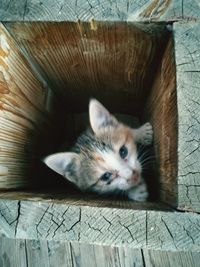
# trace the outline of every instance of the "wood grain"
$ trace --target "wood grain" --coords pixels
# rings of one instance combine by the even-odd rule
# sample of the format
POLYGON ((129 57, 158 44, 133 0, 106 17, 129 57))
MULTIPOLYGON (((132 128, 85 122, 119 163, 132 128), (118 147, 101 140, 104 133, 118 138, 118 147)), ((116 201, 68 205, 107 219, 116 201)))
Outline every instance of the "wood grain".
POLYGON ((56 99, 47 83, 30 61, 25 58, 17 47, 14 41, 1 23, 0 28, 1 37, 0 56, 0 122, 1 126, 0 131, 0 188, 13 188, 26 187, 37 183, 35 178, 35 183, 31 176, 32 173, 37 173, 38 168, 41 157, 59 141, 59 127, 62 127, 61 119, 53 117, 55 112, 61 108, 57 108, 56 99), (57 125, 59 121, 60 126, 57 125))
POLYGON ((4 236, 11 238, 44 240, 66 241, 81 242, 85 244, 93 244, 137 248, 144 248, 156 250, 171 251, 185 251, 198 252, 200 247, 199 229, 200 221, 199 214, 162 211, 145 210, 145 208, 139 210, 129 209, 123 209, 111 207, 90 207, 91 201, 88 201, 88 205, 83 205, 76 203, 57 204, 47 201, 31 201, 30 199, 20 201, 8 200, 4 200, 4 206, 7 205, 9 209, 5 209, 0 224, 1 229, 4 229, 4 236), (10 214, 11 209, 15 215, 13 219, 14 223, 11 223, 10 214))
POLYGON ((7 201, 1 200, 0 203, 0 226, 1 224, 0 231, 0 236, 14 236, 16 233, 17 225, 19 214, 19 212, 20 202, 14 201, 13 203, 12 201, 8 203, 7 201))
POLYGON ((189 252, 178 252, 180 253, 174 252, 172 253, 168 251, 145 250, 144 250, 143 251, 144 258, 145 260, 145 265, 143 266, 154 267, 159 266, 166 267, 174 267, 172 266, 181 267, 190 267, 192 266, 197 267, 199 264, 199 258, 200 254, 198 252, 194 253, 187 251, 189 252))
POLYGON ((146 104, 145 119, 150 121, 152 123, 154 131, 154 147, 159 175, 160 195, 161 200, 173 206, 177 206, 177 134, 178 130, 177 121, 178 114, 177 109, 176 82, 175 62, 173 48, 173 39, 170 37, 167 44, 158 66, 152 88, 146 104))
POLYGON ((31 61, 38 66, 42 75, 59 95, 63 104, 68 111, 77 112, 85 112, 88 108, 88 101, 90 97, 96 97, 101 101, 112 111, 119 111, 123 113, 140 113, 141 106, 152 82, 153 76, 150 72, 157 64, 157 57, 154 57, 165 43, 165 36, 168 32, 165 26, 152 24, 152 25, 110 22, 95 22, 95 24, 79 22, 73 23, 63 23, 6 23, 5 25, 8 30, 17 43, 20 49, 28 54, 31 61), (114 100, 111 104, 110 99, 114 100))
POLYGON ((199 156, 200 148, 200 123, 199 119, 200 115, 200 70, 200 58, 199 54, 200 26, 198 23, 191 23, 183 24, 175 23, 175 52, 176 58, 177 80, 177 92, 178 114, 178 129, 179 127, 178 136, 178 205, 180 209, 200 212, 200 168, 200 160, 199 156))
POLYGON ((10 0, 11 1, 2 0, 0 7, 0 20, 3 21, 75 21, 79 20, 84 21, 89 21, 94 19, 100 21, 158 21, 199 20, 199 6, 197 0, 193 1, 172 0, 162 1, 155 0, 133 1, 129 1, 124 2, 115 0, 111 1, 107 0, 102 1, 94 0, 85 1, 83 0, 75 1, 77 0, 64 1, 60 0, 56 1, 51 0, 47 1, 35 0, 27 0, 29 1, 22 0, 18 1, 10 0))
POLYGON ((42 124, 47 117, 41 112, 43 102, 45 104, 46 93, 42 89, 38 81, 33 75, 27 63, 24 58, 16 48, 8 33, 1 24, 1 46, 0 51, 1 68, 0 111, 0 121, 1 125, 0 134, 1 141, 0 170, 0 186, 4 188, 19 187, 28 183, 28 179, 24 179, 23 174, 27 174, 27 170, 30 163, 30 153, 34 140, 30 140, 34 127, 42 124), (37 102, 37 107, 35 102, 37 102), (26 147, 27 151, 24 148, 26 147))
POLYGON ((0 266, 3 267, 26 267, 28 266, 27 262, 26 253, 26 245, 25 241, 20 239, 16 239, 0 238, 0 266))
POLYGON ((144 267, 146 266, 151 267, 192 267, 198 267, 199 265, 200 256, 198 252, 173 252, 157 250, 139 249, 134 249, 126 247, 103 246, 73 242, 63 242, 57 241, 16 239, 0 238, 0 261, 1 267, 39 267, 37 266, 52 267, 98 267, 144 267))
POLYGON ((169 206, 159 202, 141 202, 143 203, 138 202, 130 201, 126 198, 126 199, 114 196, 110 196, 109 198, 105 196, 100 196, 96 194, 89 193, 87 194, 79 192, 77 189, 71 187, 70 189, 66 186, 61 189, 60 187, 56 188, 40 189, 34 189, 13 191, 0 191, 0 199, 3 200, 7 199, 12 200, 26 200, 43 202, 49 203, 73 205, 83 206, 98 207, 104 207, 125 209, 144 210, 158 210, 172 211, 173 209, 169 207, 169 206))

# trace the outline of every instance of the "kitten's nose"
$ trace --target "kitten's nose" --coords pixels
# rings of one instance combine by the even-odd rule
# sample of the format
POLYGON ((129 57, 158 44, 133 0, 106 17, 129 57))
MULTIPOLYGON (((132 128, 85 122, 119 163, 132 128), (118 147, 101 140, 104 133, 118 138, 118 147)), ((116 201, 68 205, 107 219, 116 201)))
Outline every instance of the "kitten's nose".
POLYGON ((135 182, 138 181, 139 177, 139 175, 138 171, 134 170, 132 172, 132 178, 135 182))
POLYGON ((138 171, 134 169, 133 171, 132 169, 132 175, 128 180, 129 183, 137 184, 139 182, 140 176, 138 171))

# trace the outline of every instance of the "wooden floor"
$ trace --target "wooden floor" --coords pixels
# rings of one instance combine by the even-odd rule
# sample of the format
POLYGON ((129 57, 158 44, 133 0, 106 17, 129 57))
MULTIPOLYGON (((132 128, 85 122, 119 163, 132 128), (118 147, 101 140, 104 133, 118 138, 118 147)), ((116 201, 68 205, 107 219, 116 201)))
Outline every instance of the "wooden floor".
POLYGON ((126 247, 116 247, 91 245, 75 242, 65 242, 41 240, 34 240, 16 239, 0 238, 0 266, 3 267, 105 267, 167 267, 171 266, 176 267, 199 267, 200 255, 198 252, 171 252, 155 250, 139 249, 133 249, 126 247))

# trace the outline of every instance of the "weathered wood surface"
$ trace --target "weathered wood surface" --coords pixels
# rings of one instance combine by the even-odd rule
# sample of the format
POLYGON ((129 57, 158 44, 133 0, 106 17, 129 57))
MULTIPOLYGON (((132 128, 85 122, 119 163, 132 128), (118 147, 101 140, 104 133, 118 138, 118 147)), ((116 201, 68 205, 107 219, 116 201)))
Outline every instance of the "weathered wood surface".
POLYGON ((4 238, 0 238, 0 267, 7 267, 59 267, 113 267, 166 267, 199 267, 200 253, 196 252, 178 252, 158 251, 143 249, 134 249, 126 247, 102 246, 72 242, 67 242, 40 240, 12 239, 4 238))
POLYGON ((75 21, 79 20, 84 21, 88 21, 93 19, 101 21, 160 21, 197 20, 200 16, 198 0, 189 1, 175 0, 157 1, 159 0, 146 0, 142 1, 138 0, 130 1, 118 1, 116 0, 112 1, 106 0, 102 1, 94 0, 90 0, 86 1, 82 0, 77 1, 75 0, 65 1, 61 0, 55 1, 51 0, 47 1, 35 0, 22 0, 18 1, 12 0, 8 1, 6 0, 2 0, 0 4, 0 20, 3 21, 75 21))
POLYGON ((35 125, 40 125, 45 118, 44 114, 41 112, 42 106, 45 103, 46 93, 32 73, 28 64, 25 59, 16 48, 8 33, 1 24, 0 32, 1 34, 0 59, 1 64, 0 67, 0 122, 1 126, 0 131, 0 148, 1 152, 0 157, 0 184, 1 188, 19 187, 28 183, 22 174, 27 174, 27 170, 28 162, 30 162, 30 152, 32 149, 33 136, 30 138, 35 125), (37 101, 38 106, 34 105, 37 101), (27 153, 24 148, 27 147, 27 153))
POLYGON ((72 205, 84 206, 99 207, 103 207, 124 209, 145 210, 153 210, 174 211, 169 206, 159 202, 138 202, 130 201, 126 198, 122 198, 114 196, 106 197, 100 196, 96 194, 92 194, 87 193, 87 194, 79 192, 76 188, 70 188, 70 191, 67 186, 62 188, 51 188, 45 189, 25 190, 9 191, 5 192, 0 190, 0 199, 3 200, 7 199, 12 200, 25 200, 50 203, 72 205))
POLYGON ((178 116, 178 208, 185 210, 190 210, 200 212, 200 143, 200 66, 200 52, 199 48, 200 38, 200 24, 196 23, 175 23, 174 28, 175 51, 177 75, 177 94, 178 116))
POLYGON ((38 167, 41 161, 41 157, 49 152, 59 139, 63 132, 59 130, 61 123, 61 119, 54 116, 57 110, 60 110, 55 97, 47 81, 41 74, 37 68, 20 50, 13 39, 2 24, 0 26, 0 126, 0 188, 18 188, 32 185, 37 183, 35 178, 31 180, 31 175, 34 171, 38 174, 34 177, 39 177, 38 171, 38 167))
POLYGON ((14 39, 21 50, 26 52, 31 60, 39 66, 41 74, 45 77, 52 87, 61 97, 63 101, 62 103, 69 112, 84 112, 88 110, 88 100, 91 96, 103 101, 104 105, 111 111, 135 114, 142 113, 141 108, 149 91, 154 77, 151 72, 157 66, 160 53, 165 45, 169 32, 164 25, 146 24, 119 22, 101 22, 85 23, 81 22, 59 23, 16 23, 3 23, 14 39), (114 98, 114 102, 110 100, 114 98))
POLYGON ((45 81, 43 85, 41 80, 34 75, 34 72, 29 63, 16 47, 14 42, 8 33, 2 25, 0 25, 0 33, 1 37, 0 50, 0 131, 0 188, 15 188, 24 186, 30 183, 30 182, 25 176, 31 173, 31 169, 34 165, 35 157, 37 148, 36 142, 42 132, 43 134, 53 121, 49 115, 48 99, 49 91, 47 86, 45 89, 45 81))
POLYGON ((1 235, 11 238, 56 240, 63 241, 75 241, 82 242, 86 244, 93 244, 117 246, 126 246, 132 248, 145 248, 157 250, 176 251, 200 251, 200 217, 198 214, 161 211, 140 210, 85 206, 81 205, 59 204, 52 203, 48 201, 36 201, 38 202, 29 201, 1 200, 1 212, 0 223, 1 235))
POLYGON ((172 206, 176 206, 177 192, 177 116, 176 78, 175 63, 173 47, 173 37, 171 36, 166 46, 162 56, 155 71, 156 73, 148 100, 144 109, 146 120, 150 121, 153 126, 154 132, 154 145, 159 175, 159 179, 157 182, 157 187, 159 184, 160 190, 160 197, 163 202, 168 203, 172 206))

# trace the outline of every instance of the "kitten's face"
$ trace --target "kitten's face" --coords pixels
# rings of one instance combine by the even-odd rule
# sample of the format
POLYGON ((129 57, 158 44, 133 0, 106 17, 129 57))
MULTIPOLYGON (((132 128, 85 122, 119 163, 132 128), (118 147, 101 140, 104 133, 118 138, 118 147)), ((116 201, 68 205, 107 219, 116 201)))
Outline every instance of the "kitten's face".
POLYGON ((140 163, 137 158, 137 148, 134 139, 134 131, 130 128, 117 121, 117 119, 113 116, 96 100, 90 100, 89 110, 90 122, 93 133, 89 133, 83 134, 77 143, 80 153, 73 153, 69 152, 63 153, 59 153, 48 156, 44 161, 48 166, 72 182, 82 190, 86 190, 95 191, 99 193, 107 193, 120 190, 121 191, 125 191, 137 185, 141 180, 141 174, 142 168, 140 163))
POLYGON ((135 186, 140 182, 141 178, 141 172, 142 168, 137 158, 137 149, 131 129, 119 123, 115 126, 108 127, 103 133, 99 135, 99 139, 108 146, 104 150, 98 149, 92 154, 91 171, 92 171, 91 180, 93 180, 93 185, 90 186, 91 190, 96 191, 100 193, 107 193, 118 190, 122 190, 125 191, 135 186))

